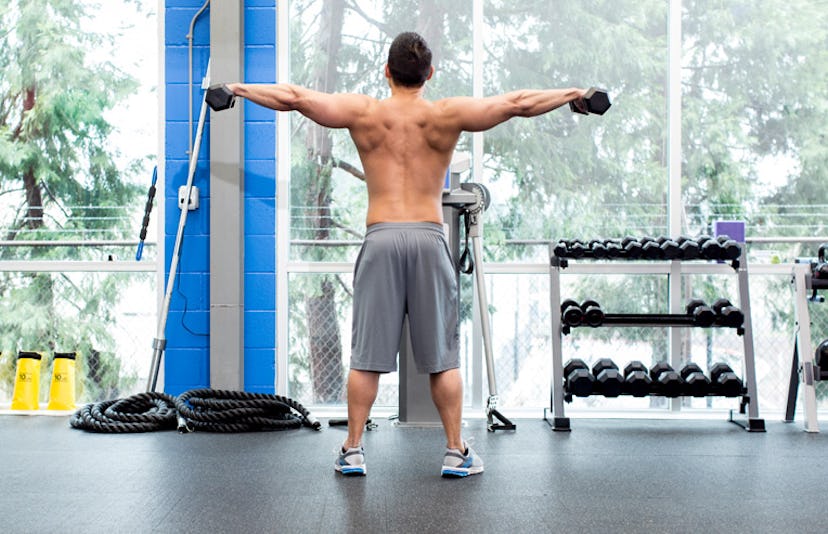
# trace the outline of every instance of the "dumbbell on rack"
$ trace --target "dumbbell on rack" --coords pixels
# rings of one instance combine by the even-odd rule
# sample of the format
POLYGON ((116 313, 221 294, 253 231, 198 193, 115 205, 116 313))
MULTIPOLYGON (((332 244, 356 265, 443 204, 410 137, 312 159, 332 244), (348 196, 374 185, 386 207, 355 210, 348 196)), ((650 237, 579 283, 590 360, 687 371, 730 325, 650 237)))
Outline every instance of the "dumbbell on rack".
POLYGON ((684 382, 684 394, 688 396, 701 397, 707 396, 710 392, 710 381, 705 375, 702 369, 695 363, 689 362, 683 366, 680 372, 680 376, 684 382))
POLYGON ((650 376, 653 382, 652 390, 654 394, 674 398, 682 395, 684 388, 684 382, 680 374, 674 370, 672 366, 666 362, 659 362, 650 368, 650 376))
POLYGON ((561 304, 561 318, 564 325, 573 327, 581 324, 583 320, 583 312, 579 304, 574 299, 566 299, 561 304))
POLYGON ((609 358, 601 358, 592 366, 592 373, 595 378, 594 388, 594 392, 602 395, 606 397, 617 397, 622 394, 625 382, 625 378, 620 372, 617 365, 609 358))
MULTIPOLYGON (((585 242, 579 239, 560 239, 554 248, 555 255, 559 257, 579 258, 583 257, 598 259, 612 258, 659 260, 685 260, 702 259, 723 261, 739 259, 741 252, 741 245, 726 235, 712 237, 704 235, 697 238, 682 236, 675 239, 663 235, 658 237, 644 236, 639 238, 628 236, 620 240, 608 239, 595 239, 585 242)), ((826 277, 828 277, 828 265, 826 265, 826 277)))
POLYGON ((630 236, 626 236, 621 242, 623 252, 622 257, 630 259, 637 259, 641 257, 643 252, 641 243, 635 238, 630 236))
POLYGON ((579 359, 570 359, 564 367, 565 390, 568 395, 574 395, 580 397, 588 397, 593 393, 595 378, 590 372, 589 368, 583 360, 579 359))
POLYGON ((716 321, 716 314, 712 308, 708 306, 702 299, 691 299, 686 306, 686 313, 693 318, 694 325, 701 327, 711 327, 716 321))
POLYGON ((818 380, 828 380, 828 339, 825 339, 816 347, 814 361, 816 364, 815 378, 818 380))
POLYGON ((700 257, 700 244, 695 240, 686 236, 680 236, 676 241, 681 252, 679 258, 686 260, 692 260, 700 257))
POLYGON ((624 369, 624 381, 623 392, 634 397, 644 397, 650 395, 652 384, 652 380, 646 366, 641 361, 631 361, 624 369))
POLYGON ((716 316, 716 323, 722 326, 734 328, 741 328, 744 322, 744 314, 740 309, 732 305, 732 304, 727 298, 720 298, 714 302, 712 308, 716 316))
POLYGON ((587 300, 581 303, 580 307, 583 313, 583 322, 587 325, 593 327, 600 327, 604 319, 604 314, 599 304, 593 300, 587 300))
POLYGON ((738 242, 725 235, 714 238, 709 236, 700 236, 697 240, 700 247, 700 257, 711 260, 734 260, 739 258, 741 254, 741 247, 738 242))
POLYGON ((598 303, 592 300, 587 300, 579 305, 574 299, 565 299, 561 305, 561 316, 563 324, 570 327, 585 326, 598 327, 603 323, 604 315, 598 303))
POLYGON ((720 362, 713 365, 709 370, 711 386, 711 394, 728 397, 737 397, 743 394, 743 384, 741 379, 735 374, 730 366, 725 363, 720 362))
POLYGON ((658 242, 655 238, 649 236, 641 237, 639 241, 642 247, 642 258, 652 260, 663 259, 663 253, 658 242))

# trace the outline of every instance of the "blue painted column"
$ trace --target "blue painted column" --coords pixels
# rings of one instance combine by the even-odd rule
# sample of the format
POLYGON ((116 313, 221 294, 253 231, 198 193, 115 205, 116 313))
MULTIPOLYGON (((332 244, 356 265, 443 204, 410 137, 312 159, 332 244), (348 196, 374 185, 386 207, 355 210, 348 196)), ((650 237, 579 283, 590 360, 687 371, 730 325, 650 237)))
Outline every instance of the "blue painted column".
MULTIPOLYGON (((176 395, 186 390, 209 385, 209 142, 209 128, 206 124, 193 183, 200 191, 200 208, 189 213, 180 255, 180 268, 172 298, 166 328, 167 345, 164 358, 164 388, 166 392, 176 395)), ((199 0, 165 0, 165 154, 165 281, 167 277, 179 221, 178 188, 186 184, 189 164, 188 143, 188 50, 186 37, 191 20, 203 2, 199 0)), ((198 20, 194 29, 193 64, 193 138, 202 98, 201 81, 206 70, 209 57, 209 20, 206 11, 198 20)))
MULTIPOLYGON (((245 146, 244 237, 245 260, 244 265, 245 310, 244 317, 244 382, 246 391, 269 393, 275 392, 276 299, 276 117, 277 113, 248 102, 245 106, 244 129, 245 146)), ((276 83, 276 0, 246 0, 244 13, 245 29, 245 83, 276 83)))
MULTIPOLYGON (((244 152, 244 288, 244 389, 248 391, 275 392, 275 310, 276 264, 275 258, 276 154, 276 113, 248 103, 245 107, 244 126, 245 145, 244 152)), ((180 267, 166 328, 167 345, 164 361, 164 391, 175 395, 192 388, 209 387, 209 234, 210 193, 209 188, 209 119, 203 135, 194 184, 200 191, 200 208, 189 213, 181 252, 180 267)), ((165 271, 168 272, 180 214, 178 207, 178 188, 186 183, 188 167, 187 33, 191 19, 202 5, 204 0, 165 0, 165 165, 165 271)), ((248 0, 244 2, 245 14, 244 81, 252 83, 274 83, 276 79, 276 0, 248 0)), ((202 98, 201 81, 205 74, 210 53, 209 9, 204 12, 195 25, 193 55, 193 136, 202 98)))

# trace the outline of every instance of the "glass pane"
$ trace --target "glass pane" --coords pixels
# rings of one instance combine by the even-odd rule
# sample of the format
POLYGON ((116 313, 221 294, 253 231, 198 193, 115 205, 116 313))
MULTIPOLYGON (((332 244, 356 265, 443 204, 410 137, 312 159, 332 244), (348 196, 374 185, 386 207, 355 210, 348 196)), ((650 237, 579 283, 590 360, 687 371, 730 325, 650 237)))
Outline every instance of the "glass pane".
POLYGON ((52 369, 51 360, 55 352, 77 352, 76 367, 76 399, 78 403, 99 401, 128 396, 145 390, 152 354, 152 340, 156 331, 156 297, 154 278, 152 274, 114 273, 0 273, 0 323, 2 327, 0 362, 0 403, 9 402, 14 388, 17 351, 33 351, 42 353, 40 380, 40 400, 47 402, 52 369))
MULTIPOLYGON (((134 258, 154 162, 152 156, 157 150, 157 47, 155 2, 74 2, 71 9, 34 2, 15 2, 15 7, 0 14, 0 49, 5 60, 0 60, 0 209, 0 260, 50 259, 129 260, 134 258)), ((155 257, 154 238, 158 212, 151 217, 146 259, 155 257)))
MULTIPOLYGON (((828 30, 828 16, 822 2, 769 0, 764 2, 704 0, 684 0, 683 5, 682 126, 685 226, 692 233, 709 233, 714 220, 745 220, 748 237, 806 236, 827 235, 825 214, 828 204, 825 169, 828 158, 824 105, 826 94, 824 81, 828 76, 828 58, 824 53, 828 30)), ((755 257, 776 261, 790 261, 794 256, 814 254, 797 246, 774 244, 750 247, 755 257)))
MULTIPOLYGON (((527 1, 522 3, 488 0, 484 4, 484 72, 486 96, 526 88, 602 87, 608 90, 615 105, 604 116, 572 114, 567 106, 540 117, 510 120, 485 134, 484 176, 476 179, 490 188, 494 202, 487 215, 487 243, 509 240, 526 240, 570 237, 589 238, 658 234, 666 229, 667 170, 666 165, 667 2, 654 0, 527 1)), ((495 259, 523 258, 527 251, 521 248, 490 249, 495 259)))
MULTIPOLYGON (((426 97, 432 99, 453 95, 471 95, 471 1, 445 2, 433 0, 419 2, 370 0, 357 3, 299 0, 291 2, 290 23, 291 54, 290 58, 291 82, 326 92, 358 92, 381 99, 390 95, 383 71, 390 43, 398 33, 410 30, 421 32, 431 47, 436 74, 427 84, 426 97)), ((367 199, 359 158, 347 131, 323 129, 296 113, 291 116, 291 172, 290 221, 291 261, 354 261, 364 231, 367 199)), ((468 150, 468 139, 464 137, 457 148, 468 150)))

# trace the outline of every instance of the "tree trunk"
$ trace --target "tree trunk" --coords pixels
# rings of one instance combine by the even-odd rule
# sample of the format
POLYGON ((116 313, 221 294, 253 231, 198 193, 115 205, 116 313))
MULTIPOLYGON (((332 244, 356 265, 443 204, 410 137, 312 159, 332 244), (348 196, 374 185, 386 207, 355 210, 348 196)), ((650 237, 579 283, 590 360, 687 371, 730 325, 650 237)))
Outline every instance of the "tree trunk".
MULTIPOLYGON (((34 165, 30 163, 23 172, 23 181, 26 194, 27 207, 24 222, 25 226, 33 230, 43 227, 43 209, 42 194, 36 177, 34 165)), ((26 89, 23 104, 23 111, 21 121, 21 125, 24 117, 34 108, 36 98, 36 91, 34 85, 26 89)))
MULTIPOLYGON (((335 286, 330 276, 322 276, 319 285, 319 290, 306 297, 306 301, 313 396, 318 403, 341 402, 344 389, 344 375, 342 363, 342 348, 335 302, 335 286)), ((332 142, 329 130, 311 122, 308 130, 306 145, 309 160, 317 164, 315 174, 308 185, 305 205, 313 207, 311 219, 315 227, 313 239, 319 241, 327 240, 330 234, 331 222, 331 196, 332 142)), ((326 0, 323 5, 317 45, 318 55, 321 59, 310 80, 309 87, 324 92, 335 92, 337 82, 337 62, 341 44, 344 13, 344 2, 337 0, 326 0)))

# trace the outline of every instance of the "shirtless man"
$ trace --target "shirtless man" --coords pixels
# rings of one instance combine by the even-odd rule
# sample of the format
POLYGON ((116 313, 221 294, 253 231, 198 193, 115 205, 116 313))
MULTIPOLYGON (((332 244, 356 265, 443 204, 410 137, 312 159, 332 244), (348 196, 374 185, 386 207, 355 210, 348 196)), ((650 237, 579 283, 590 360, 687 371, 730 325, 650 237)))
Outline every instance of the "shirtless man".
POLYGON ((483 462, 461 437, 463 389, 459 358, 455 269, 443 234, 442 193, 445 175, 461 132, 485 131, 511 118, 539 116, 572 101, 584 110, 583 89, 522 90, 485 98, 455 97, 432 102, 423 98, 425 82, 432 77, 431 53, 424 39, 416 33, 402 33, 392 42, 385 70, 392 96, 381 101, 361 94, 328 94, 289 84, 265 85, 227 84, 235 95, 278 111, 297 111, 325 128, 348 128, 363 165, 369 200, 366 237, 355 266, 354 281, 353 346, 347 389, 348 413, 348 434, 334 468, 340 473, 362 475, 366 473, 362 437, 365 425, 377 393, 380 373, 396 371, 396 358, 404 315, 408 313, 415 362, 419 371, 430 375, 431 394, 445 430, 447 442, 441 474, 445 476, 464 476, 483 472, 483 462))

